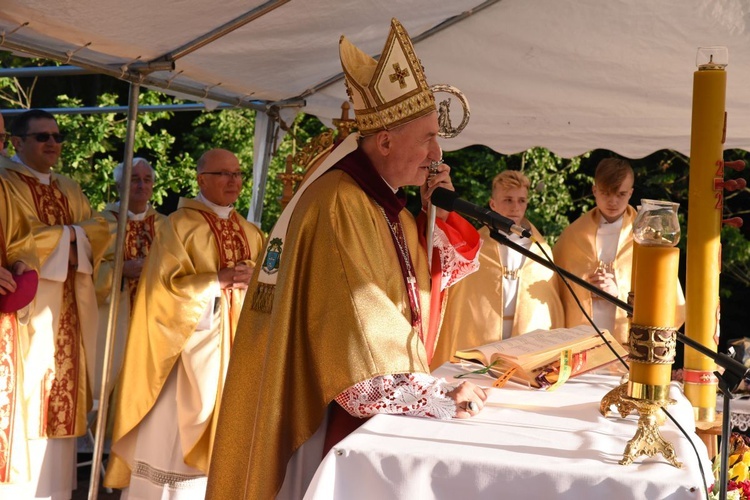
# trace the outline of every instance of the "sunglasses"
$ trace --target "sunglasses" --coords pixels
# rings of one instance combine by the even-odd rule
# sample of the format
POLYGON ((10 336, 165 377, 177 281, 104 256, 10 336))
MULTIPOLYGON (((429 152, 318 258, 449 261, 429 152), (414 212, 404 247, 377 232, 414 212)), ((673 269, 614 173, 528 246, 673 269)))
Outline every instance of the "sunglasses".
POLYGON ((62 143, 65 139, 65 135, 58 133, 54 133, 41 132, 37 133, 18 134, 19 137, 33 137, 36 141, 40 143, 44 143, 48 142, 50 138, 54 139, 55 143, 62 143))

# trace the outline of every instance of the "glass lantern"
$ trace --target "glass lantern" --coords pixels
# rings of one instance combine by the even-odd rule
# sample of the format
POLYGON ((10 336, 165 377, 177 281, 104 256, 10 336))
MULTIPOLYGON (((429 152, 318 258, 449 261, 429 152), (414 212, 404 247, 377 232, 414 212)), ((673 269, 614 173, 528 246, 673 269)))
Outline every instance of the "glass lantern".
POLYGON ((664 246, 673 247, 679 242, 681 233, 677 212, 679 207, 679 203, 658 200, 642 199, 636 218, 633 225, 634 239, 638 244, 646 246, 664 246))

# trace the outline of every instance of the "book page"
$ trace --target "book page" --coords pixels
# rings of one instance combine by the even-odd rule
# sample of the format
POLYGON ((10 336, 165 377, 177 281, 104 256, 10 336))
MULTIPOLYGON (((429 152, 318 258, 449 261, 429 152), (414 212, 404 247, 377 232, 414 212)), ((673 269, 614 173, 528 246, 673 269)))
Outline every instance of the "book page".
POLYGON ((574 328, 562 328, 551 330, 537 330, 515 337, 480 346, 470 350, 458 351, 455 357, 472 359, 476 357, 476 350, 482 354, 486 363, 500 356, 515 359, 531 355, 538 355, 565 345, 569 345, 596 334, 591 326, 582 325, 574 328))

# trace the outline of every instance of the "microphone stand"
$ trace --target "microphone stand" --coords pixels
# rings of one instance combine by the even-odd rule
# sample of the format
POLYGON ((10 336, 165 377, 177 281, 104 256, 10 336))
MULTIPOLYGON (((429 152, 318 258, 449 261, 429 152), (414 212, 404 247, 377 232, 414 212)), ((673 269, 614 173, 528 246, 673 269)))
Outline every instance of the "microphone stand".
MULTIPOLYGON (((731 389, 735 388, 743 379, 750 379, 750 370, 737 360, 723 353, 715 352, 698 342, 677 331, 676 338, 683 344, 692 348, 711 359, 718 365, 725 369, 724 375, 714 372, 719 381, 719 388, 723 394, 722 436, 724 437, 720 454, 720 500, 726 500, 727 479, 728 443, 731 429, 730 424, 730 411, 731 389)), ((605 292, 572 273, 553 264, 549 261, 512 241, 505 235, 493 228, 489 228, 492 239, 512 249, 538 263, 556 272, 599 297, 617 306, 632 315, 633 310, 632 306, 605 292)))

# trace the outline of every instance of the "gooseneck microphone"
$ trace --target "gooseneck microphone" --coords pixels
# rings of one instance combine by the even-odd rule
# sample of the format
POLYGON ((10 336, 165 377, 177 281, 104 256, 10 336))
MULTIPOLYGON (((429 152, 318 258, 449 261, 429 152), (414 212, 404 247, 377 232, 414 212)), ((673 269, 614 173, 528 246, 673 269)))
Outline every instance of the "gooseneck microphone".
POLYGON ((513 233, 519 236, 531 239, 532 237, 531 232, 527 229, 514 223, 512 219, 503 216, 489 209, 474 204, 462 199, 453 191, 443 188, 438 187, 433 192, 431 196, 431 202, 438 207, 448 211, 454 211, 464 216, 474 219, 483 224, 491 228, 507 234, 513 233))

